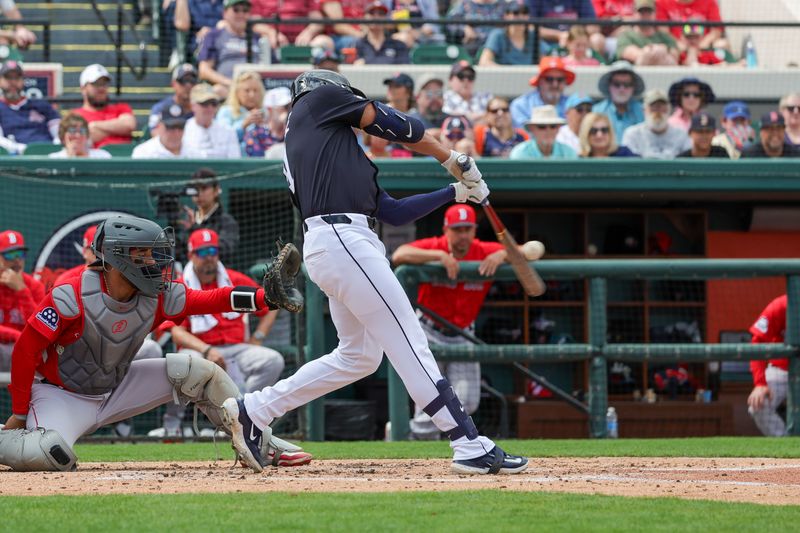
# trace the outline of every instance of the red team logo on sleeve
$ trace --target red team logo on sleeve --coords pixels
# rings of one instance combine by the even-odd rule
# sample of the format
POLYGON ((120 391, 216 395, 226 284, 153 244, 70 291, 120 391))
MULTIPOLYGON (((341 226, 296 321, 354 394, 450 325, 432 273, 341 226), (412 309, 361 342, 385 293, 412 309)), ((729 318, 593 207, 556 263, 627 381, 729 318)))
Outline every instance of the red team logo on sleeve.
POLYGON ((50 329, 50 330, 55 331, 57 330, 60 318, 58 314, 54 308, 50 307, 46 307, 36 314, 36 318, 50 329))

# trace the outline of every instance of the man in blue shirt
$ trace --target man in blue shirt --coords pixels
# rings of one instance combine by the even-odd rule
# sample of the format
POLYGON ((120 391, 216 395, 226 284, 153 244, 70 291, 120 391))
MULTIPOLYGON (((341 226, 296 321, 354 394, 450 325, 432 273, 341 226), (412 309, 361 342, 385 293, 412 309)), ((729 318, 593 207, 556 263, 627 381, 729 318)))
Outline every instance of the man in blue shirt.
POLYGON ((189 33, 188 51, 190 55, 194 53, 208 32, 216 27, 217 23, 223 18, 223 0, 175 0, 174 25, 177 30, 189 33))
POLYGON ((531 116, 533 109, 543 105, 550 105, 555 106, 559 116, 565 117, 567 97, 564 93, 565 87, 571 85, 575 79, 575 73, 568 69, 560 57, 546 56, 540 60, 538 74, 531 79, 530 83, 535 89, 514 99, 510 106, 513 124, 514 128, 522 128, 531 116))
MULTIPOLYGON (((596 19, 596 14, 591 0, 527 0, 532 18, 567 19, 596 19)), ((560 42, 565 41, 569 26, 562 24, 550 24, 540 28, 541 50, 541 55, 548 55, 552 48, 559 46, 560 42)), ((599 26, 593 25, 586 27, 588 33, 592 35, 599 32, 599 26)))
POLYGON ((0 135, 9 141, 8 146, 3 142, 4 147, 10 148, 14 151, 24 151, 24 146, 32 142, 40 142, 51 143, 58 138, 58 132, 60 121, 60 114, 44 99, 28 99, 24 92, 24 78, 22 66, 16 61, 6 61, 0 69, 0 86, 3 92, 3 96, 0 100, 0 135))
POLYGON ((627 61, 616 61, 598 82, 598 89, 605 96, 603 100, 594 105, 592 111, 598 113, 603 113, 608 117, 618 139, 622 139, 625 130, 629 127, 644 121, 644 108, 638 98, 645 90, 644 80, 638 75, 627 61))

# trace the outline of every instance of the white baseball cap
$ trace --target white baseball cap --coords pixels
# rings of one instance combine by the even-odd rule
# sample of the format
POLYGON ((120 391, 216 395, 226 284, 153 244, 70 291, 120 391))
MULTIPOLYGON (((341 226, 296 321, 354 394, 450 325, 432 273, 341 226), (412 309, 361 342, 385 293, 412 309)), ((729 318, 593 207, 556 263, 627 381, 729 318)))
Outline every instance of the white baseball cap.
POLYGON ((84 69, 81 74, 79 80, 81 88, 89 83, 93 83, 104 77, 111 80, 111 76, 107 69, 102 64, 91 64, 84 69))
POLYGON ((290 88, 286 87, 277 87, 266 92, 262 105, 267 108, 283 107, 289 105, 292 101, 290 88))

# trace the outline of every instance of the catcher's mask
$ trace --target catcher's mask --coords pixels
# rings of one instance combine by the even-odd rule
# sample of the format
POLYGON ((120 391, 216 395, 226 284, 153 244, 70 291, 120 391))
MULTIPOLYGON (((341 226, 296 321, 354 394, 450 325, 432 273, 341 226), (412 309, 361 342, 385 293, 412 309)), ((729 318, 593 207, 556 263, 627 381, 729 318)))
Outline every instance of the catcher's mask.
POLYGON ((336 72, 320 69, 315 69, 300 74, 292 83, 291 88, 292 102, 294 103, 303 95, 325 85, 336 85, 346 89, 354 94, 363 98, 366 98, 365 94, 360 90, 351 86, 350 83, 346 77, 336 72))
POLYGON ((163 228, 150 220, 128 215, 120 215, 108 219, 99 225, 91 248, 97 257, 96 265, 103 266, 107 264, 116 269, 145 296, 155 297, 169 290, 173 276, 174 258, 172 254, 175 243, 174 232, 171 227, 163 228))

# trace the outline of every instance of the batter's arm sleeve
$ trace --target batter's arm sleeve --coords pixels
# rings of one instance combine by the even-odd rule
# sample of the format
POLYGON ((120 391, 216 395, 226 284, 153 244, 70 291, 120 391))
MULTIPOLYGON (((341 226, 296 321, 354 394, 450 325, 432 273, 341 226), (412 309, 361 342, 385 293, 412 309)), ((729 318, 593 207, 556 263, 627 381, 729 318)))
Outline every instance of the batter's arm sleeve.
POLYGON ((8 388, 12 398, 12 413, 20 417, 25 417, 28 413, 31 395, 31 390, 37 366, 42 362, 42 355, 50 344, 50 340, 39 332, 29 323, 25 327, 15 345, 12 354, 11 377, 11 383, 8 388))

